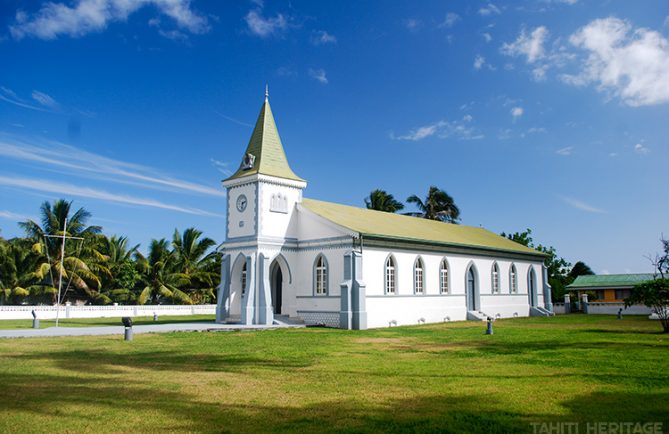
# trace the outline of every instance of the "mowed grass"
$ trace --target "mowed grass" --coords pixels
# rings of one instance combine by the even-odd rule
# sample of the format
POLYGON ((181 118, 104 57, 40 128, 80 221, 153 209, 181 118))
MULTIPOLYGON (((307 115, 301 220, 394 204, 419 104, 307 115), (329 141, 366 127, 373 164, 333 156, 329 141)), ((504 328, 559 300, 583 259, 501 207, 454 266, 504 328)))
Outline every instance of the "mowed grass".
POLYGON ((533 432, 532 422, 661 422, 669 431, 669 335, 662 334, 660 324, 642 317, 626 317, 623 321, 607 316, 568 315, 562 317, 497 320, 493 337, 484 335, 485 323, 465 322, 363 331, 348 331, 311 328, 245 332, 185 333, 136 335, 133 342, 125 342, 118 336, 101 337, 0 340, 0 432, 301 432, 533 432))
MULTIPOLYGON (((159 316, 157 321, 153 321, 153 316, 142 316, 132 317, 133 325, 186 323, 195 322, 210 322, 215 320, 215 315, 185 315, 179 316, 175 315, 173 316, 159 316)), ((77 318, 71 319, 59 318, 59 327, 80 327, 103 326, 122 326, 121 317, 109 317, 105 318, 77 318)), ((0 330, 5 329, 25 329, 32 328, 32 319, 22 319, 20 320, 0 320, 0 330)), ((40 329, 51 327, 55 327, 56 323, 55 319, 40 319, 40 329)))

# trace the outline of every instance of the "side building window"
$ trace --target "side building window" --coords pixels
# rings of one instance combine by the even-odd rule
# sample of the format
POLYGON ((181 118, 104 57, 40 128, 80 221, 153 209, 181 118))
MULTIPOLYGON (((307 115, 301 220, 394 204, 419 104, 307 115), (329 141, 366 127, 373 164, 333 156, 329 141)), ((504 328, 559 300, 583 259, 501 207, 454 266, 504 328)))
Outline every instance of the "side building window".
POLYGON ((449 273, 448 264, 446 259, 442 259, 440 266, 439 274, 440 292, 442 294, 449 294, 449 273))
POLYGON ((492 292, 493 294, 498 293, 500 292, 500 288, 499 269, 497 262, 493 263, 491 274, 492 272, 492 292))
POLYGON ((518 292, 517 277, 517 272, 516 268, 514 264, 511 264, 509 277, 510 287, 510 293, 514 293, 514 294, 518 292))
POLYGON ((386 261, 385 266, 385 290, 386 294, 395 294, 396 290, 396 267, 394 258, 391 256, 389 256, 386 261))
POLYGON ((424 265, 422 260, 420 257, 416 259, 414 266, 414 294, 424 294, 424 265))
POLYGON ((324 256, 322 254, 317 257, 314 267, 315 291, 315 295, 327 295, 327 263, 324 256))

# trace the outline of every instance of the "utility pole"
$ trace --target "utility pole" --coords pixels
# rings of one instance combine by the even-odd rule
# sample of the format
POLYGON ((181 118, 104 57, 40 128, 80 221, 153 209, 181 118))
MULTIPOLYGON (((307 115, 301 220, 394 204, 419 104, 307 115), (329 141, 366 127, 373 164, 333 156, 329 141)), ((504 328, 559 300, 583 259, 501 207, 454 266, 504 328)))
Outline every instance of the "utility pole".
MULTIPOLYGON (((45 237, 52 238, 62 238, 60 264, 59 279, 57 301, 56 324, 57 328, 59 324, 59 316, 61 300, 62 281, 63 275, 64 267, 65 245, 66 239, 73 239, 84 240, 80 237, 73 237, 67 236, 67 218, 65 218, 63 230, 62 235, 45 235, 45 237)), ((48 253, 48 244, 46 247, 48 253)))

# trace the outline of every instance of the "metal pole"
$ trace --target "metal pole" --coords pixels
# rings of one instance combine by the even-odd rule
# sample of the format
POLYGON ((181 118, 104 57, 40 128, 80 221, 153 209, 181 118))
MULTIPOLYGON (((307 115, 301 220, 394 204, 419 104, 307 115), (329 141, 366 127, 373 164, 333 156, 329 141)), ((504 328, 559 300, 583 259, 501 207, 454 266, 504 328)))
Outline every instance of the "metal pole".
POLYGON ((67 227, 67 218, 65 218, 63 232, 62 237, 61 254, 60 263, 59 282, 57 300, 57 308, 56 323, 56 327, 58 327, 59 323, 60 301, 61 303, 60 296, 61 298, 62 281, 64 266, 65 242, 66 233, 67 227))

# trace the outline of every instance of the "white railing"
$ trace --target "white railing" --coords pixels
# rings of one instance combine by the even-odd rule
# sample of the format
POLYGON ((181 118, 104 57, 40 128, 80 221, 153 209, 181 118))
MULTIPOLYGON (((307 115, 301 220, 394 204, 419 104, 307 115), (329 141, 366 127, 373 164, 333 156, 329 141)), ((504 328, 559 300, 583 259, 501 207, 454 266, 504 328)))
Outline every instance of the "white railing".
MULTIPOLYGON (((97 318, 131 316, 152 316, 155 314, 159 316, 168 315, 194 315, 215 314, 216 305, 212 304, 205 305, 109 305, 103 306, 87 305, 83 306, 67 305, 61 306, 59 316, 62 318, 97 318)), ((32 319, 32 311, 35 310, 38 319, 56 319, 57 307, 55 306, 45 305, 47 306, 0 306, 0 320, 17 319, 32 319)))

